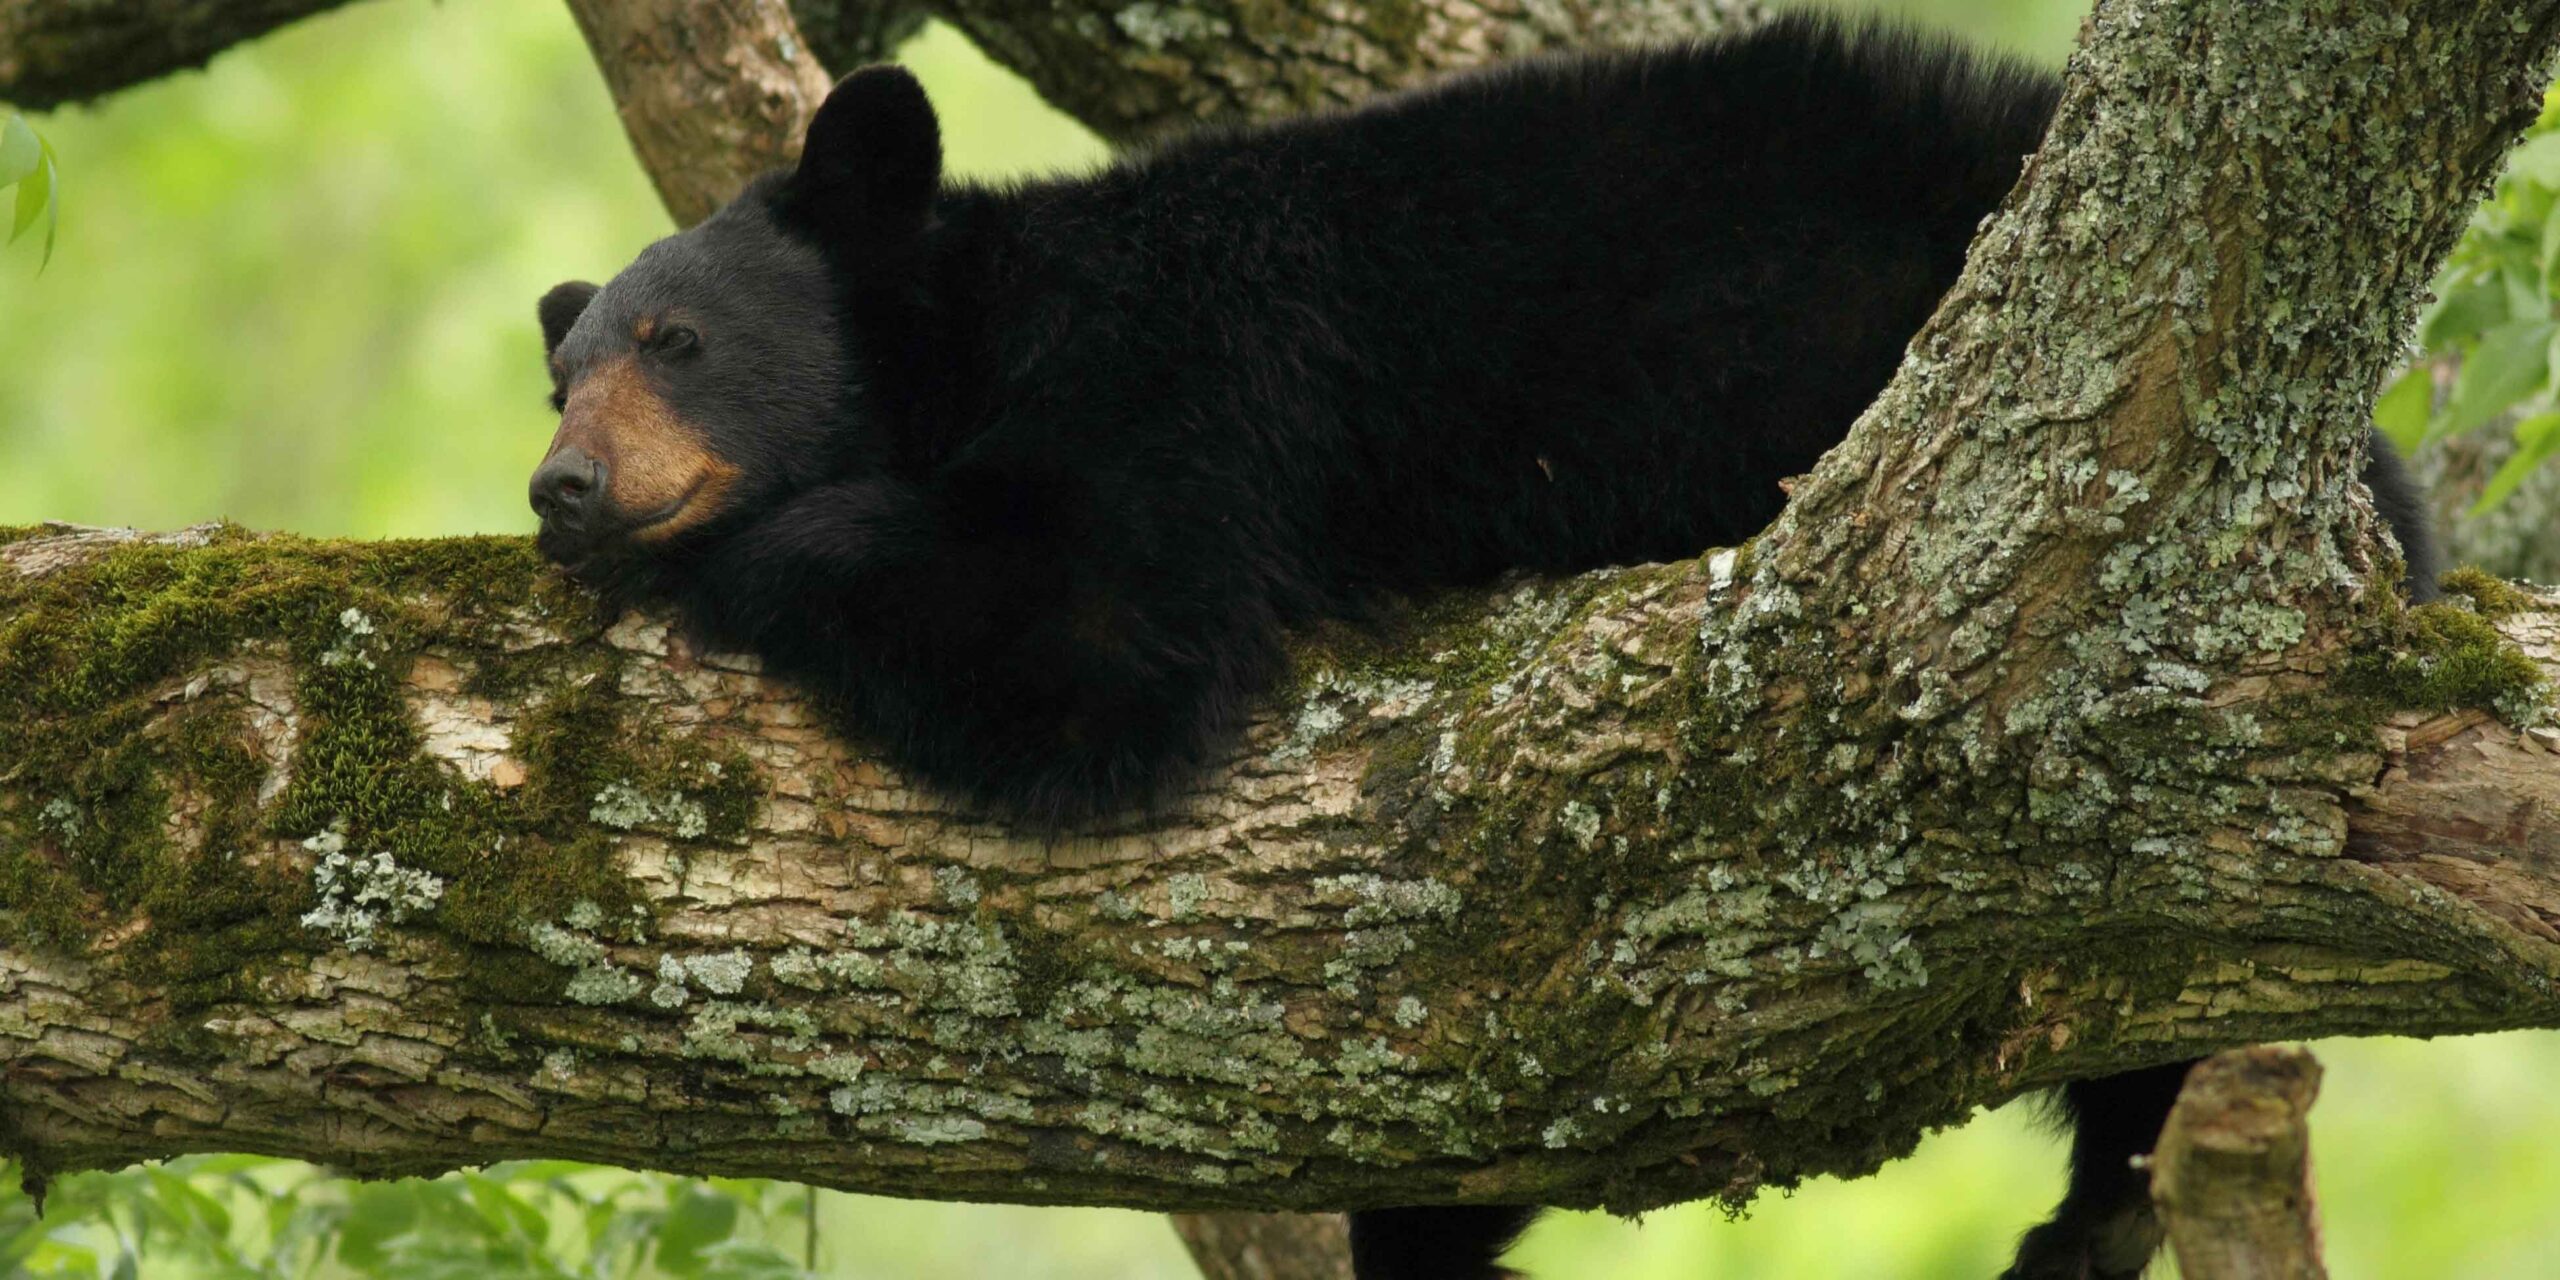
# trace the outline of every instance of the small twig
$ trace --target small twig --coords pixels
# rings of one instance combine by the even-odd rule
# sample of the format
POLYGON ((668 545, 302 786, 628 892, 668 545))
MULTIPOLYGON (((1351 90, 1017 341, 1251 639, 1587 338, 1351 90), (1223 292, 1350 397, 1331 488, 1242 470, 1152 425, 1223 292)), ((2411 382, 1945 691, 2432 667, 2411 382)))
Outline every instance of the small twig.
POLYGON ((2260 1047, 2223 1053, 2194 1068, 2164 1129, 2152 1163, 2152 1194, 2185 1280, 2324 1280, 2319 1227, 2312 1185, 2307 1113, 2318 1092, 2321 1070, 2311 1053, 2296 1048, 2260 1047))

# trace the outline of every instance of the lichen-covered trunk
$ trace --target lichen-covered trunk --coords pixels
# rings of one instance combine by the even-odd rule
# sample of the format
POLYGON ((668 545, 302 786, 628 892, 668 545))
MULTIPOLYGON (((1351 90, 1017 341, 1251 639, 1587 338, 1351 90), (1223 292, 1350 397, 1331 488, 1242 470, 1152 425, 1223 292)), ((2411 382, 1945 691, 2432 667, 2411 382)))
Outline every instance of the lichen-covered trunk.
MULTIPOLYGON (((2384 744, 2319 750, 2378 816, 2353 856, 2169 849, 2154 875, 2107 868, 2088 850, 1997 849, 1921 828, 1891 863, 1732 837, 1733 814, 1783 795, 1688 754, 1724 673, 1695 644, 1740 608, 1727 557, 1448 599, 1378 635, 1309 643, 1299 680, 1220 777, 1169 812, 1070 838, 1023 840, 951 813, 829 734, 742 661, 692 654, 646 617, 599 618, 512 540, 332 545, 214 530, 149 541, 51 536, 0 548, 0 724, 0 1111, 9 1148, 41 1171, 203 1148, 269 1150, 384 1173, 535 1154, 778 1177, 898 1194, 1156 1206, 1326 1207, 1465 1197, 1639 1206, 1870 1167, 1971 1106, 2058 1079, 2255 1040, 2381 1028, 2417 1033, 2560 1022, 2560 867, 2548 859, 2560 761, 2477 710, 2405 717, 2384 744), (2501 836, 2453 845, 2401 818, 2417 796, 2442 827, 2501 836), (2497 761, 2496 787, 2446 799, 2443 777, 2497 761)), ((2506 619, 2533 652, 2560 655, 2560 612, 2506 619)))
POLYGON ((2285 1036, 2560 1024, 2560 765, 2535 734, 2560 605, 2474 577, 2456 602, 2403 611, 2353 473, 2367 403, 2424 280, 2535 100, 2560 28, 2560 1, 2266 6, 2231 0, 2116 0, 2095 17, 2053 135, 1891 388, 1767 533, 1741 551, 1427 602, 1378 632, 1309 637, 1287 690, 1223 771, 1166 811, 1042 840, 976 823, 825 730, 743 661, 691 654, 648 618, 599 619, 513 541, 331 545, 213 531, 160 543, 26 536, 0 573, 0 1144, 43 1169, 200 1148, 268 1150, 391 1172, 542 1153, 922 1195, 1163 1207, 1339 1208, 1455 1199, 1642 1206, 1869 1168, 1970 1107, 2038 1085, 2285 1036))

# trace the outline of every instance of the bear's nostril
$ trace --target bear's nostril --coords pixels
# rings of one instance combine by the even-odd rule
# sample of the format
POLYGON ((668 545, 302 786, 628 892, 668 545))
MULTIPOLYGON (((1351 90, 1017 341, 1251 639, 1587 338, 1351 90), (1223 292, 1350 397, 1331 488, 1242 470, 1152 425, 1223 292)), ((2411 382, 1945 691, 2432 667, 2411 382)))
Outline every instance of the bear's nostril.
POLYGON ((600 462, 573 446, 564 445, 543 462, 534 473, 529 488, 529 499, 536 512, 546 521, 581 516, 603 480, 604 468, 600 462))

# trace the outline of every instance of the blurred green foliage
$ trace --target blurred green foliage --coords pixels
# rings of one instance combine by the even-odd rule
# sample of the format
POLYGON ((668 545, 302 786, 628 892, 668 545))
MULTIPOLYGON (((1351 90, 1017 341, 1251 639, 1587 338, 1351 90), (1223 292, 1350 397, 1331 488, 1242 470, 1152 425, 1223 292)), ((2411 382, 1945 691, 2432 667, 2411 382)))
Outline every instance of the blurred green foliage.
POLYGON ((2444 437, 2493 427, 2512 432, 2516 447, 2488 481, 2473 508, 2474 513, 2494 507, 2560 449, 2560 319, 2555 319, 2554 286, 2560 283, 2560 94, 2553 95, 2433 284, 2434 299, 2420 316, 2418 360, 2386 388, 2376 403, 2375 420, 2404 452, 2444 437))
POLYGON ((16 188, 8 210, 9 240, 12 244, 40 224, 45 229, 42 242, 43 260, 49 263, 55 240, 59 206, 57 158, 51 147, 22 115, 12 111, 0 119, 0 192, 16 188))
MULTIPOLYGON (((671 227, 621 134, 609 96, 558 0, 396 0, 349 6, 217 58, 211 69, 124 92, 94 111, 63 111, 39 122, 49 142, 79 168, 51 268, 36 276, 33 255, 0 255, 0 518, 168 527, 225 515, 255 527, 367 536, 531 531, 523 481, 552 431, 532 304, 551 284, 573 276, 603 279, 671 227)), ((942 104, 954 171, 982 176, 1091 165, 1104 154, 1099 142, 939 29, 906 51, 942 104)))
MULTIPOLYGON (((0 262, 0 524, 53 518, 162 527, 227 515, 253 525, 364 537, 528 530, 522 479, 551 431, 531 302, 559 278, 604 276, 670 227, 628 153, 604 90, 564 9, 550 0, 377 0, 298 25, 188 75, 36 123, 81 172, 49 271, 16 254, 0 262)), ((762 1182, 682 1179, 552 1163, 518 1163, 432 1181, 356 1184, 294 1161, 214 1155, 57 1179, 43 1220, 0 1169, 0 1275, 92 1277, 789 1277, 809 1266, 825 1277, 1182 1280, 1195 1274, 1159 1217, 1125 1212, 891 1202, 762 1182)), ((2560 1231, 2560 1033, 2435 1042, 2356 1041, 2317 1046, 2332 1075, 2315 1120, 2332 1271, 2342 1277, 2550 1275, 2560 1231)), ((1703 1277, 1981 1279, 2059 1191, 2062 1149, 2015 1106, 1932 1138, 1876 1177, 1767 1197, 1741 1223, 1698 1205, 1627 1223, 1596 1214, 1551 1214, 1515 1257, 1535 1275, 1643 1280, 1703 1277)), ((1102 146, 938 27, 904 50, 941 107, 954 171, 989 178, 1095 164, 1102 146)), ((2496 320, 2438 333, 2457 349, 2535 312, 2507 290, 2528 236, 2536 291, 2550 282, 2551 179, 2534 170, 2539 196, 2506 184, 2448 279, 2499 281, 2496 320)), ((2057 63, 2086 5, 2045 0, 1883 0, 1879 6, 2057 63)))
POLYGON ((355 1183, 303 1164, 249 1155, 184 1157, 115 1175, 64 1178, 40 1221, 24 1198, 0 1202, 0 1271, 10 1275, 109 1277, 400 1277, 406 1280, 616 1280, 640 1275, 680 1280, 798 1280, 805 1276, 808 1198, 801 1189, 771 1182, 672 1179, 562 1162, 517 1162, 429 1181, 355 1183), (788 1250, 779 1242, 795 1239, 805 1248, 788 1250))

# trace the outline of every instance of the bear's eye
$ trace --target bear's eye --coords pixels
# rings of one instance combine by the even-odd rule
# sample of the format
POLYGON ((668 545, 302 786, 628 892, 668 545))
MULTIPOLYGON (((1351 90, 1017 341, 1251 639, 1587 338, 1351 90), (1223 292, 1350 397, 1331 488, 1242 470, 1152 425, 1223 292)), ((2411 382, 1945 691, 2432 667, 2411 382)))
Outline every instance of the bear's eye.
POLYGON ((699 339, 697 333, 690 327, 678 324, 670 324, 657 331, 648 341, 647 349, 655 355, 672 356, 690 351, 698 345, 699 339))
POLYGON ((551 410, 556 414, 565 412, 566 393, 564 388, 555 384, 547 399, 551 410))

